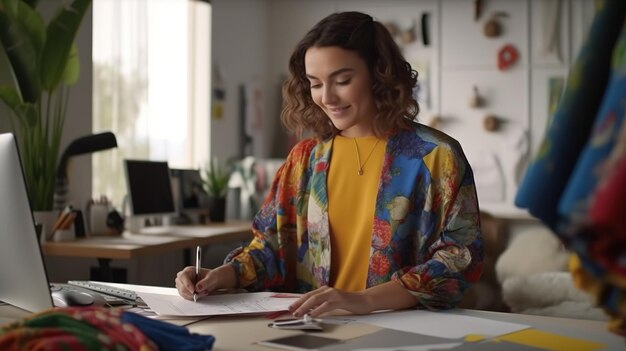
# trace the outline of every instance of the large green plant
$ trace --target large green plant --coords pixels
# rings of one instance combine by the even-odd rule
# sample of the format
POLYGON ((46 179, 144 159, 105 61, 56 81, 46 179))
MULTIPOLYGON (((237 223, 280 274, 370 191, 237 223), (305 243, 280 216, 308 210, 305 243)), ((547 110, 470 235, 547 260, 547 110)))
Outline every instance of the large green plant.
POLYGON ((37 9, 37 0, 0 0, 0 40, 8 61, 14 84, 0 86, 0 99, 9 107, 13 114, 11 125, 18 138, 26 180, 34 211, 52 211, 56 169, 60 145, 68 104, 68 88, 78 80, 79 72, 79 59, 74 41, 81 22, 92 0, 81 0, 63 1, 47 25, 37 9))

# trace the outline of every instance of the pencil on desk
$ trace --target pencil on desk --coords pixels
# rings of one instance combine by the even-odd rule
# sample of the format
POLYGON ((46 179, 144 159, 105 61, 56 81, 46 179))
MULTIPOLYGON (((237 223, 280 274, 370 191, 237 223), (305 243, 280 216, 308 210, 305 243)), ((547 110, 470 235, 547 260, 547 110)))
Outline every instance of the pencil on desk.
POLYGON ((71 212, 67 211, 69 212, 65 212, 61 213, 55 222, 51 229, 47 234, 46 239, 50 240, 53 236, 54 232, 62 228, 63 224, 67 221, 70 216, 71 212))
POLYGON ((68 212, 68 213, 61 216, 60 217, 55 224, 55 226, 53 226, 53 230, 48 233, 47 238, 49 240, 51 240, 57 230, 67 230, 71 228, 71 226, 76 218, 77 215, 76 212, 68 212), (59 223, 58 225, 57 227, 57 223, 59 223))
MULTIPOLYGON (((73 213, 73 209, 72 206, 67 206, 67 207, 63 209, 57 218, 50 231, 50 233, 54 233, 57 230, 61 228, 61 226, 66 219, 73 213)), ((51 234, 48 235, 51 236, 51 234)))

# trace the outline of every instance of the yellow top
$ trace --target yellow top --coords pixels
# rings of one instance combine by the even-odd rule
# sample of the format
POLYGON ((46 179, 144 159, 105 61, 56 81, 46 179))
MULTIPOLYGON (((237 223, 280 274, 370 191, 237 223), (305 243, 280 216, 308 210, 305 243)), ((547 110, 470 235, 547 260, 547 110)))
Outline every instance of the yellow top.
POLYGON ((375 205, 379 182, 386 145, 386 140, 374 136, 358 138, 348 138, 337 135, 334 140, 327 183, 328 193, 328 209, 331 243, 331 263, 330 286, 343 290, 352 291, 360 291, 365 289, 368 270, 375 205), (359 157, 363 172, 359 176, 359 157))

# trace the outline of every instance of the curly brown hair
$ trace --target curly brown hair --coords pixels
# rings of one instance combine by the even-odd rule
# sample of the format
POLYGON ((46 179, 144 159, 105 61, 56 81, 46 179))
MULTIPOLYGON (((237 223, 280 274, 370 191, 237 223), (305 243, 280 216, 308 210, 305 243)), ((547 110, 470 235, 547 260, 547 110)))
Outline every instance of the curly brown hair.
POLYGON ((406 128, 409 120, 414 120, 419 112, 419 106, 411 93, 417 82, 417 73, 404 58, 399 48, 385 27, 369 15, 358 12, 342 12, 332 14, 323 19, 314 26, 297 45, 289 60, 289 76, 283 85, 283 106, 281 118, 286 128, 300 137, 307 129, 323 139, 340 133, 326 115, 313 101, 310 89, 310 83, 306 76, 304 60, 307 50, 312 47, 322 47, 335 46, 356 52, 366 63, 371 75, 373 84, 372 90, 377 110, 373 123, 373 131, 377 136, 382 137, 393 131, 406 128))

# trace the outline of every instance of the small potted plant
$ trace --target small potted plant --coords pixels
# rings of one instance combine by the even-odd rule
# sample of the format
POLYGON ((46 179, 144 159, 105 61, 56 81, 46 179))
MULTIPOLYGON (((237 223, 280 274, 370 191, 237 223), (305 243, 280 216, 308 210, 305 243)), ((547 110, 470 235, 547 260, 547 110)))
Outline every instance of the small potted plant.
POLYGON ((208 204, 207 204, 210 222, 225 222, 226 202, 226 196, 228 188, 228 183, 230 178, 230 174, 225 167, 221 167, 217 159, 213 159, 207 163, 207 167, 202 171, 202 183, 208 197, 208 204))

